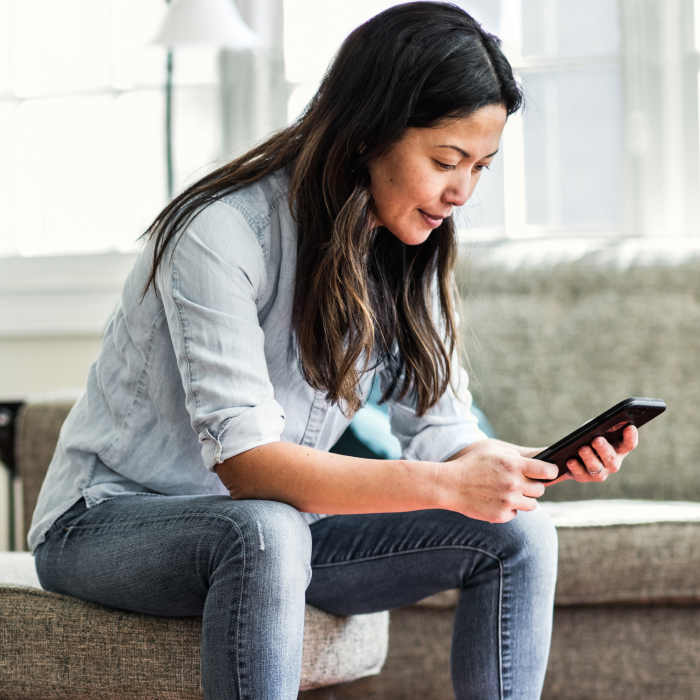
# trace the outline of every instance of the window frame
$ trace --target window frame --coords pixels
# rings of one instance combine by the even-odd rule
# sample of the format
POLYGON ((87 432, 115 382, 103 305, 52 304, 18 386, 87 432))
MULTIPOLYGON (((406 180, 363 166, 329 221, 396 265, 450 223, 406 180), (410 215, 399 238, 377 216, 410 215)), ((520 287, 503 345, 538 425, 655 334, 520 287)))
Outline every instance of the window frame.
MULTIPOLYGON (((537 71, 551 71, 614 65, 620 65, 622 89, 622 212, 620 226, 611 229, 588 227, 544 226, 527 223, 525 183, 525 154, 522 116, 518 113, 509 119, 504 132, 504 179, 505 223, 502 240, 565 238, 617 238, 660 235, 692 235, 700 233, 700 208, 696 203, 700 195, 700 117, 698 105, 700 76, 700 0, 653 0, 643 3, 633 0, 618 0, 621 46, 619 54, 577 57, 523 57, 519 37, 515 32, 504 40, 504 49, 517 77, 537 71)), ((502 5, 519 12, 521 0, 502 0, 502 5)))

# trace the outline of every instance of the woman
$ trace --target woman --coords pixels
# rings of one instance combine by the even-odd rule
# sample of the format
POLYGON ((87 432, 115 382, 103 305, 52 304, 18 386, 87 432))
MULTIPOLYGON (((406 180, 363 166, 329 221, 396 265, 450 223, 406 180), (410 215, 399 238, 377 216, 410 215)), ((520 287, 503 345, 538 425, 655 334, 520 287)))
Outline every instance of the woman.
MULTIPOLYGON (((521 95, 497 41, 455 5, 419 2, 389 9, 354 31, 344 43, 313 101, 299 121, 179 195, 153 223, 90 373, 87 392, 67 419, 39 501, 29 538, 44 588, 132 611, 160 615, 202 615, 202 677, 206 699, 295 699, 299 685, 305 602, 341 615, 401 607, 448 588, 463 588, 455 619, 452 652, 453 682, 457 698, 538 698, 548 657, 556 563, 556 536, 536 501, 557 468, 532 458, 536 450, 485 439, 472 418, 466 374, 458 368, 451 277, 457 247, 451 213, 467 201, 495 154, 506 118, 520 107, 521 95), (404 451, 403 460, 377 462, 327 453, 378 380, 404 451)), ((637 442, 632 428, 615 448, 603 441, 570 468, 577 481, 603 481, 637 442)))

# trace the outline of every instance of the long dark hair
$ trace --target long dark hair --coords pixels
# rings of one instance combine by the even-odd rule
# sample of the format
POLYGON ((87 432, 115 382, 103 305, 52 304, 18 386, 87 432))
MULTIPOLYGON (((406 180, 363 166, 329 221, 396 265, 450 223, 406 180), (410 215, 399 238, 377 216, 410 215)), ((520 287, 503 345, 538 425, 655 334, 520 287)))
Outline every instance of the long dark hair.
POLYGON ((160 213, 145 235, 155 238, 152 270, 145 289, 155 282, 156 270, 163 262, 167 246, 204 206, 287 165, 290 172, 289 204, 298 227, 298 253, 292 321, 300 369, 307 383, 351 414, 362 405, 356 391, 360 375, 374 361, 386 361, 392 380, 383 397, 403 398, 409 390, 415 392, 417 411, 420 416, 436 403, 450 384, 450 361, 458 340, 452 298, 452 276, 458 248, 451 216, 421 244, 409 247, 383 227, 372 228, 373 206, 368 165, 391 148, 409 127, 428 128, 438 126, 453 118, 466 117, 485 106, 502 105, 509 115, 521 107, 522 96, 497 38, 484 31, 472 17, 455 5, 435 2, 414 2, 392 7, 357 28, 346 38, 311 102, 298 120, 235 160, 208 175, 179 195, 160 213))

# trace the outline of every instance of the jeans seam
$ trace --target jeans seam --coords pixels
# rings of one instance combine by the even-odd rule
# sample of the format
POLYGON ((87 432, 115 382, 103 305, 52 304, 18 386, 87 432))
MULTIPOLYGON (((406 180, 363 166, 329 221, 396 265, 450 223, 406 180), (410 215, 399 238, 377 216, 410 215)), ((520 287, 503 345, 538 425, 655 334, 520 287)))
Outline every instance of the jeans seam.
POLYGON ((503 630, 502 631, 503 623, 502 619, 503 607, 504 568, 500 558, 497 558, 499 562, 499 598, 498 621, 498 640, 499 668, 500 700, 504 700, 503 660, 503 650, 502 646, 503 630))
MULTIPOLYGON (((246 579, 245 570, 246 572, 246 557, 245 540, 242 531, 237 522, 224 516, 213 516, 213 517, 227 521, 235 528, 240 539, 242 552, 243 564, 243 575, 241 583, 236 621, 236 662, 238 694, 239 698, 243 700, 243 695, 241 685, 240 658, 240 627, 243 605, 243 596, 244 582, 246 579)), ((217 557, 219 548, 221 547, 221 542, 217 550, 217 557)))
POLYGON ((485 550, 476 547, 465 545, 444 545, 442 546, 424 547, 411 549, 399 552, 393 552, 339 562, 335 562, 312 565, 312 568, 322 568, 354 564, 359 563, 408 554, 451 549, 464 549, 478 552, 497 560, 502 572, 502 563, 499 557, 485 550))
POLYGON ((478 552, 496 560, 499 565, 499 592, 498 615, 498 649, 499 681, 499 694, 500 700, 504 700, 503 661, 502 625, 504 574, 504 569, 503 562, 500 557, 480 548, 466 545, 445 545, 443 546, 425 547, 412 549, 400 552, 395 552, 334 563, 312 565, 312 569, 317 568, 325 568, 367 562, 390 557, 416 553, 452 549, 460 549, 478 552))
POLYGON ((91 525, 69 525, 63 528, 65 530, 70 529, 74 530, 81 529, 96 529, 107 526, 118 525, 123 525, 140 524, 169 521, 182 519, 199 518, 208 518, 222 520, 232 525, 237 526, 235 521, 228 517, 216 514, 206 513, 196 514, 194 514, 166 516, 166 517, 107 522, 91 525))

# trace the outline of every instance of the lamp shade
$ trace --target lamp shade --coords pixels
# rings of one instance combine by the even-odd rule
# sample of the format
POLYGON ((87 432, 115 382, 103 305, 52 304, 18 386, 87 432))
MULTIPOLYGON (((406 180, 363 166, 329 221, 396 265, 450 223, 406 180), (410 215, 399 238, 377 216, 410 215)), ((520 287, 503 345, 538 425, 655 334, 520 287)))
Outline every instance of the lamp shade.
POLYGON ((171 4, 160 28, 152 43, 175 47, 189 45, 225 47, 234 50, 242 50, 254 48, 260 45, 260 40, 257 34, 244 23, 235 5, 233 0, 174 0, 171 4))

